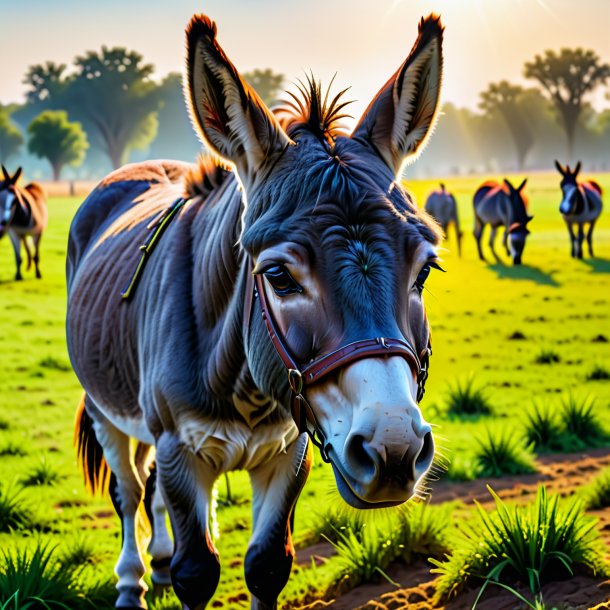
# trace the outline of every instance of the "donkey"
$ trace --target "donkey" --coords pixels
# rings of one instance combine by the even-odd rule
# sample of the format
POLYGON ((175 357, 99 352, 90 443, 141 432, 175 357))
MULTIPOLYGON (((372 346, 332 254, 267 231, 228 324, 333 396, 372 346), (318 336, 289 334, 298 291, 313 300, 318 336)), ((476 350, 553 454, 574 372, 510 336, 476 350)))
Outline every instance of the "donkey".
POLYGON ((165 160, 125 166, 103 179, 78 210, 70 230, 67 264, 68 297, 67 338, 70 359, 86 394, 77 412, 75 435, 87 482, 95 489, 110 475, 110 493, 122 523, 122 549, 117 565, 117 608, 145 608, 144 566, 136 538, 136 515, 145 484, 151 493, 153 583, 171 583, 186 609, 205 609, 219 582, 220 562, 209 530, 211 490, 217 478, 229 470, 248 470, 253 490, 253 531, 243 566, 254 609, 271 610, 288 579, 294 554, 291 536, 294 506, 310 471, 313 444, 333 467, 339 493, 349 505, 361 509, 400 505, 417 493, 434 457, 433 435, 418 406, 428 372, 430 334, 422 297, 425 280, 437 263, 438 226, 414 204, 397 180, 405 158, 417 153, 436 120, 440 91, 443 28, 437 15, 422 19, 412 52, 371 103, 350 136, 340 128, 344 104, 340 94, 330 100, 311 79, 279 114, 273 114, 241 77, 218 43, 216 25, 205 15, 195 15, 187 29, 187 70, 184 87, 194 125, 205 144, 224 161, 204 158, 195 166, 165 160), (154 483, 130 454, 130 437, 155 450, 156 471, 154 483), (173 546, 164 528, 164 504, 169 512, 174 538, 173 546))
POLYGON ((27 270, 29 270, 33 259, 35 267, 36 277, 40 279, 42 277, 39 269, 40 245, 42 234, 46 226, 48 214, 46 203, 46 195, 41 186, 36 183, 31 183, 21 189, 17 184, 22 172, 20 166, 12 177, 3 165, 2 167, 3 179, 0 184, 0 238, 8 234, 14 250, 16 265, 16 271, 15 280, 22 280, 21 265, 21 244, 23 244, 27 257, 27 270), (27 238, 32 237, 34 252, 32 257, 27 238))
POLYGON ((490 223, 491 229, 489 240, 489 247, 497 262, 502 262, 494 248, 495 239, 498 227, 504 226, 503 244, 508 256, 512 257, 513 263, 517 265, 521 264, 526 238, 530 232, 526 225, 534 218, 527 213, 527 200, 522 192, 527 180, 526 178, 516 189, 506 178, 502 184, 489 180, 479 187, 475 193, 473 201, 475 219, 474 234, 477 244, 479 259, 485 261, 481 246, 481 240, 485 225, 490 223))
POLYGON ((594 226, 602 211, 602 190, 599 184, 592 180, 577 182, 577 177, 581 168, 580 160, 572 171, 569 166, 564 167, 555 159, 555 166, 562 176, 561 184, 562 198, 559 210, 568 228, 571 245, 571 257, 582 259, 583 255, 583 249, 582 245, 585 238, 585 224, 589 224, 586 236, 590 257, 594 256, 593 252, 592 239, 594 226), (578 224, 578 236, 574 231, 574 224, 578 224))
POLYGON ((440 183, 440 190, 433 191, 428 197, 425 204, 425 209, 430 215, 434 217, 441 227, 447 237, 449 225, 453 224, 455 230, 457 241, 458 255, 461 256, 461 244, 462 232, 460 228, 456 198, 451 193, 446 190, 445 184, 440 183))

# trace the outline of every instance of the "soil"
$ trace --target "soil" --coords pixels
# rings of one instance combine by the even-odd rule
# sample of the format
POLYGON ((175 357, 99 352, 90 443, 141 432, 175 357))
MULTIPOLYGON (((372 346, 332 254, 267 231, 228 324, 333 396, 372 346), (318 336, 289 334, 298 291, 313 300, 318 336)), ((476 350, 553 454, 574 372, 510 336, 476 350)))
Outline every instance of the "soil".
MULTIPOLYGON (((475 500, 484 505, 494 505, 486 486, 490 485, 501 498, 526 502, 532 499, 540 483, 544 483, 549 491, 559 493, 565 496, 572 495, 577 488, 588 483, 599 471, 610 464, 610 447, 576 454, 557 454, 542 456, 537 461, 538 473, 460 483, 440 481, 433 484, 431 503, 459 500, 469 505, 475 500)), ((391 580, 401 584, 399 588, 384 580, 375 584, 364 584, 327 601, 319 600, 301 608, 300 610, 394 610, 468 610, 474 603, 479 590, 467 590, 444 606, 434 605, 435 580, 426 561, 419 561, 410 566, 394 564, 386 571, 391 580)), ((542 590, 545 607, 563 610, 610 610, 610 580, 581 576, 576 576, 568 580, 548 583, 542 590)), ((478 610, 513 610, 524 607, 512 594, 499 587, 490 586, 477 606, 478 610)), ((329 543, 321 543, 297 552, 296 562, 302 565, 310 565, 312 557, 319 564, 335 552, 329 543)), ((598 518, 601 534, 610 552, 610 508, 589 512, 598 518)), ((516 587, 526 598, 531 599, 526 589, 516 587)))

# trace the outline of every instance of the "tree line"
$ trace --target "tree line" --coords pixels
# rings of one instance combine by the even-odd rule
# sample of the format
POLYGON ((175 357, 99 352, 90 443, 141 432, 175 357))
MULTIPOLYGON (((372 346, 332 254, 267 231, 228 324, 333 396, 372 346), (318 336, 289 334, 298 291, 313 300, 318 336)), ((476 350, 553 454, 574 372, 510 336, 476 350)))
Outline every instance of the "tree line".
MULTIPOLYGON (((25 75, 26 99, 22 105, 0 106, 0 162, 6 165, 12 160, 23 162, 24 148, 31 154, 46 160, 57 180, 67 164, 80 169, 72 171, 72 177, 97 177, 126 162, 146 158, 173 158, 191 160, 202 150, 188 119, 182 93, 181 75, 172 72, 158 83, 153 79, 154 67, 135 51, 120 47, 104 47, 99 51, 90 51, 74 59, 72 66, 50 62, 31 66, 25 75)), ((592 50, 564 48, 557 52, 548 50, 525 64, 523 74, 534 86, 527 88, 503 80, 490 84, 481 94, 477 112, 446 103, 441 120, 418 171, 427 174, 465 173, 479 171, 507 171, 548 166, 550 158, 560 157, 569 162, 580 156, 593 168, 606 169, 610 168, 610 107, 598 113, 589 103, 590 94, 608 80, 610 69, 592 50)), ((284 82, 284 76, 266 68, 243 75, 269 105, 276 100, 284 82)), ((48 171, 39 163, 38 173, 48 171)))

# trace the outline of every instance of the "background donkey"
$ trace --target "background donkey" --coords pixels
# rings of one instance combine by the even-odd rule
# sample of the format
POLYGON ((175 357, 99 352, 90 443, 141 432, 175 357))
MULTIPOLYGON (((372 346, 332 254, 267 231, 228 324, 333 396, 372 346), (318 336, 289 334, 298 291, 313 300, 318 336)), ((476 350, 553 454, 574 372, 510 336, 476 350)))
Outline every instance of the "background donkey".
POLYGON ((33 259, 37 278, 42 278, 39 267, 40 249, 40 243, 47 221, 46 195, 41 186, 36 183, 31 183, 21 189, 17 183, 23 170, 20 166, 12 177, 3 165, 2 167, 3 179, 0 184, 0 238, 8 233, 14 250, 16 265, 16 280, 22 280, 21 267, 21 244, 23 243, 27 258, 27 269, 29 270, 33 259), (33 242, 33 257, 27 240, 29 236, 33 242))
POLYGON ((504 226, 503 244, 506 250, 507 255, 511 256, 514 264, 521 264, 526 238, 530 232, 527 227, 533 217, 527 214, 527 201, 522 192, 527 180, 526 179, 516 188, 505 178, 502 185, 492 180, 487 182, 476 190, 473 201, 475 218, 474 234, 477 244, 479 258, 485 261, 481 246, 481 240, 485 225, 489 224, 491 228, 489 240, 489 246, 496 261, 501 262, 494 248, 494 244, 498 227, 504 226))
POLYGON ((585 224, 589 224, 586 236, 590 257, 594 256, 593 252, 592 239, 594 226, 602 211, 602 190, 598 183, 591 180, 580 182, 576 180, 581 168, 580 160, 572 171, 569 166, 564 167, 555 159, 555 165, 562 177, 560 185, 562 192, 562 199, 559 210, 568 228, 571 245, 571 256, 577 258, 583 258, 583 250, 582 246, 585 236, 585 224), (578 235, 574 234, 574 224, 578 225, 578 235))
POLYGON ((210 504, 214 480, 229 470, 246 469, 250 474, 253 491, 253 532, 243 566, 254 609, 271 610, 288 578, 292 562, 291 517, 311 464, 310 437, 333 467, 339 492, 348 503, 359 508, 394 506, 411 498, 431 464, 434 452, 431 428, 418 408, 427 372, 430 336, 422 298, 423 285, 436 262, 437 226, 415 206, 396 180, 405 158, 417 152, 435 120, 440 92, 442 28, 436 16, 422 20, 412 53, 374 98, 350 137, 337 127, 343 105, 338 96, 329 102, 313 81, 278 120, 242 79, 217 42, 215 24, 204 16, 195 16, 188 29, 186 90, 194 124, 207 145, 232 164, 231 172, 208 158, 197 167, 166 161, 126 166, 107 177, 81 206, 72 223, 69 240, 67 337, 71 362, 87 394, 77 415, 76 435, 87 478, 94 488, 104 480, 104 458, 111 470, 110 491, 123 525, 122 550, 117 566, 117 608, 144 608, 144 567, 136 538, 136 515, 147 470, 134 468, 129 437, 156 448, 157 477, 153 500, 152 580, 167 583, 167 563, 171 556, 171 581, 178 596, 190 610, 204 609, 217 587, 221 567, 209 530, 210 504), (158 243, 134 292, 132 279, 142 241, 158 243), (169 511, 174 537, 173 549, 164 528, 163 498, 169 511), (150 238, 148 226, 164 226, 163 239, 150 238), (121 289, 128 285, 129 302, 120 298, 121 289))
POLYGON ((461 245, 462 233, 460 228, 457 204, 455 197, 448 191, 443 183, 440 183, 440 189, 432 192, 428 197, 425 204, 425 210, 434 217, 441 227, 446 237, 448 237, 448 228, 453 223, 457 241, 458 255, 461 256, 461 245))

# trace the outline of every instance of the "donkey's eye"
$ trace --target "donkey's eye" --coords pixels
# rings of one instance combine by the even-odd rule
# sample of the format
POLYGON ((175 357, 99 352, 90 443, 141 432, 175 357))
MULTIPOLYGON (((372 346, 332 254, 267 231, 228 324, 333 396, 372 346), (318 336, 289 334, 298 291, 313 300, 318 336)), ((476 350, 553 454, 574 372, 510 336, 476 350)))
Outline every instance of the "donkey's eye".
POLYGON ((415 282, 416 287, 420 293, 423 291, 424 285, 430 273, 431 269, 430 265, 426 263, 422 268, 419 273, 415 282))
POLYGON ((263 274, 278 296, 285 296, 294 293, 302 293, 303 289, 294 279, 290 274, 286 268, 280 265, 272 265, 264 270, 263 274))
POLYGON ((434 268, 444 272, 444 270, 435 260, 430 260, 423 266, 418 275, 415 282, 415 286, 420 293, 423 291, 424 285, 426 281, 429 276, 431 269, 434 268))

